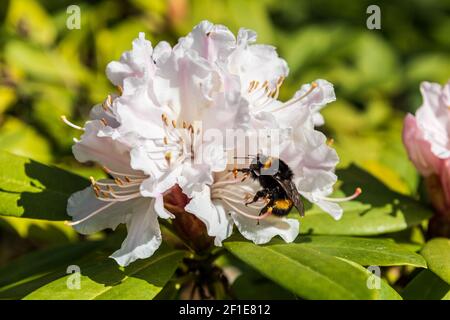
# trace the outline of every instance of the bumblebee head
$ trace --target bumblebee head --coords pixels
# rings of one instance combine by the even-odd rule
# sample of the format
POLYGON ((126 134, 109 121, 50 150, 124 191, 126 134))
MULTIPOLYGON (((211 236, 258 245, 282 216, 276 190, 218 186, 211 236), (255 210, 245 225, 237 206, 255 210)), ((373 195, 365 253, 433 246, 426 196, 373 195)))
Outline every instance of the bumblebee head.
POLYGON ((272 175, 276 172, 271 172, 277 169, 272 166, 277 163, 274 163, 276 159, 270 156, 266 156, 262 154, 257 154, 250 165, 250 169, 253 170, 266 174, 268 174, 272 175))

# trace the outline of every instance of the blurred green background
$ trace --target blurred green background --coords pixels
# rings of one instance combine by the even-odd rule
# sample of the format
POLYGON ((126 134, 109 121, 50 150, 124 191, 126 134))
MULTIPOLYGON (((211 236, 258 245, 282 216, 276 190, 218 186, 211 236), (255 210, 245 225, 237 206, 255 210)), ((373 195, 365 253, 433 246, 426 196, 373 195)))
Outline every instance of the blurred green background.
MULTIPOLYGON (((102 176, 102 172, 93 166, 80 166, 73 158, 71 152, 72 137, 79 134, 60 121, 60 115, 65 114, 76 123, 82 123, 93 105, 100 102, 114 89, 105 77, 105 67, 109 61, 118 59, 122 52, 131 48, 131 41, 143 30, 154 45, 162 39, 173 43, 203 19, 227 25, 234 33, 242 26, 258 31, 258 42, 274 45, 289 64, 290 74, 282 87, 281 98, 286 100, 303 84, 319 78, 327 79, 335 85, 337 101, 323 110, 327 125, 321 129, 332 139, 341 159, 340 167, 355 162, 382 180, 391 188, 405 194, 417 195, 419 182, 417 173, 408 160, 401 142, 402 120, 406 112, 413 112, 422 104, 418 85, 425 80, 445 83, 450 77, 450 1, 426 0, 400 1, 352 1, 324 0, 307 1, 289 0, 129 0, 125 1, 1 0, 0 5, 0 149, 66 168, 84 175, 102 176), (381 30, 367 30, 366 25, 366 7, 376 3, 381 9, 381 30), (81 29, 69 30, 66 26, 68 6, 74 4, 81 8, 81 29)), ((62 223, 3 217, 0 221, 0 265, 30 250, 50 244, 76 241, 78 236, 62 223)))

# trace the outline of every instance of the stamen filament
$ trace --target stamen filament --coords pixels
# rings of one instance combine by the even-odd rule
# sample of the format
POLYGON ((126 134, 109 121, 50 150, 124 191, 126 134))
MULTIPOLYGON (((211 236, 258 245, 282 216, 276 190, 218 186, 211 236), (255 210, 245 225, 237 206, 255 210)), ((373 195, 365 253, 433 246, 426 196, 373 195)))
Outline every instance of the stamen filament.
POLYGON ((115 203, 113 202, 110 203, 94 211, 85 217, 79 220, 70 222, 68 221, 65 222, 66 225, 73 226, 77 225, 87 220, 100 212, 105 209, 109 207, 115 203))
POLYGON ((304 94, 297 98, 292 99, 288 101, 279 107, 271 111, 278 111, 282 109, 292 105, 304 99, 318 87, 318 84, 315 82, 313 82, 310 87, 304 94))
POLYGON ((256 216, 248 214, 244 212, 236 207, 230 202, 225 199, 222 200, 226 203, 234 210, 238 213, 248 218, 255 220, 261 220, 266 218, 272 214, 272 211, 269 210, 264 213, 264 214, 260 216, 256 216))
POLYGON ((67 119, 65 115, 61 115, 61 118, 64 123, 73 128, 79 130, 83 131, 85 130, 84 128, 77 125, 71 122, 67 119))
POLYGON ((350 201, 358 197, 362 192, 361 188, 357 187, 359 188, 356 188, 354 194, 351 195, 351 196, 340 198, 321 197, 320 198, 320 199, 332 202, 343 202, 350 201))
POLYGON ((145 177, 143 175, 129 174, 122 173, 115 171, 112 170, 105 166, 103 166, 103 170, 104 169, 106 173, 115 175, 125 177, 132 177, 140 179, 144 179, 145 177))

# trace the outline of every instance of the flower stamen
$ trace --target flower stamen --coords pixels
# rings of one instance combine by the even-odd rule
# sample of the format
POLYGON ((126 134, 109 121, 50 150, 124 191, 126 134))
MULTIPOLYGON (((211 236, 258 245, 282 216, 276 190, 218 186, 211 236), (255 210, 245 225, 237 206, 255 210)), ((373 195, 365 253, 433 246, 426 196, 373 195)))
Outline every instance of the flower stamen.
POLYGON ((73 123, 68 120, 65 115, 61 115, 61 120, 67 125, 73 128, 78 130, 85 131, 85 129, 84 128, 73 123))
POLYGON ((353 200, 359 196, 362 192, 362 190, 359 186, 358 188, 356 188, 354 193, 351 195, 347 197, 339 198, 321 197, 318 197, 319 199, 328 201, 333 202, 344 202, 353 200))
POLYGON ((315 82, 312 82, 310 87, 304 94, 299 97, 289 100, 280 106, 281 107, 276 108, 273 110, 271 111, 278 111, 285 108, 290 106, 304 99, 305 98, 315 90, 318 86, 319 85, 315 82))

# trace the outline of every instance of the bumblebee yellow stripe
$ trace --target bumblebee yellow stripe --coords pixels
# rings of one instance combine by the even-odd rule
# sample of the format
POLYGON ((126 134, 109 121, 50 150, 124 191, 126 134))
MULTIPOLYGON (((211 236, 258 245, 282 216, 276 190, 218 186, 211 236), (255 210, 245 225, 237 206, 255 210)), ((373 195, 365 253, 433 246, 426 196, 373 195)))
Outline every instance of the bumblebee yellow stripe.
POLYGON ((289 199, 284 199, 280 200, 276 200, 274 203, 274 207, 278 209, 286 210, 289 209, 292 205, 292 201, 289 199))

